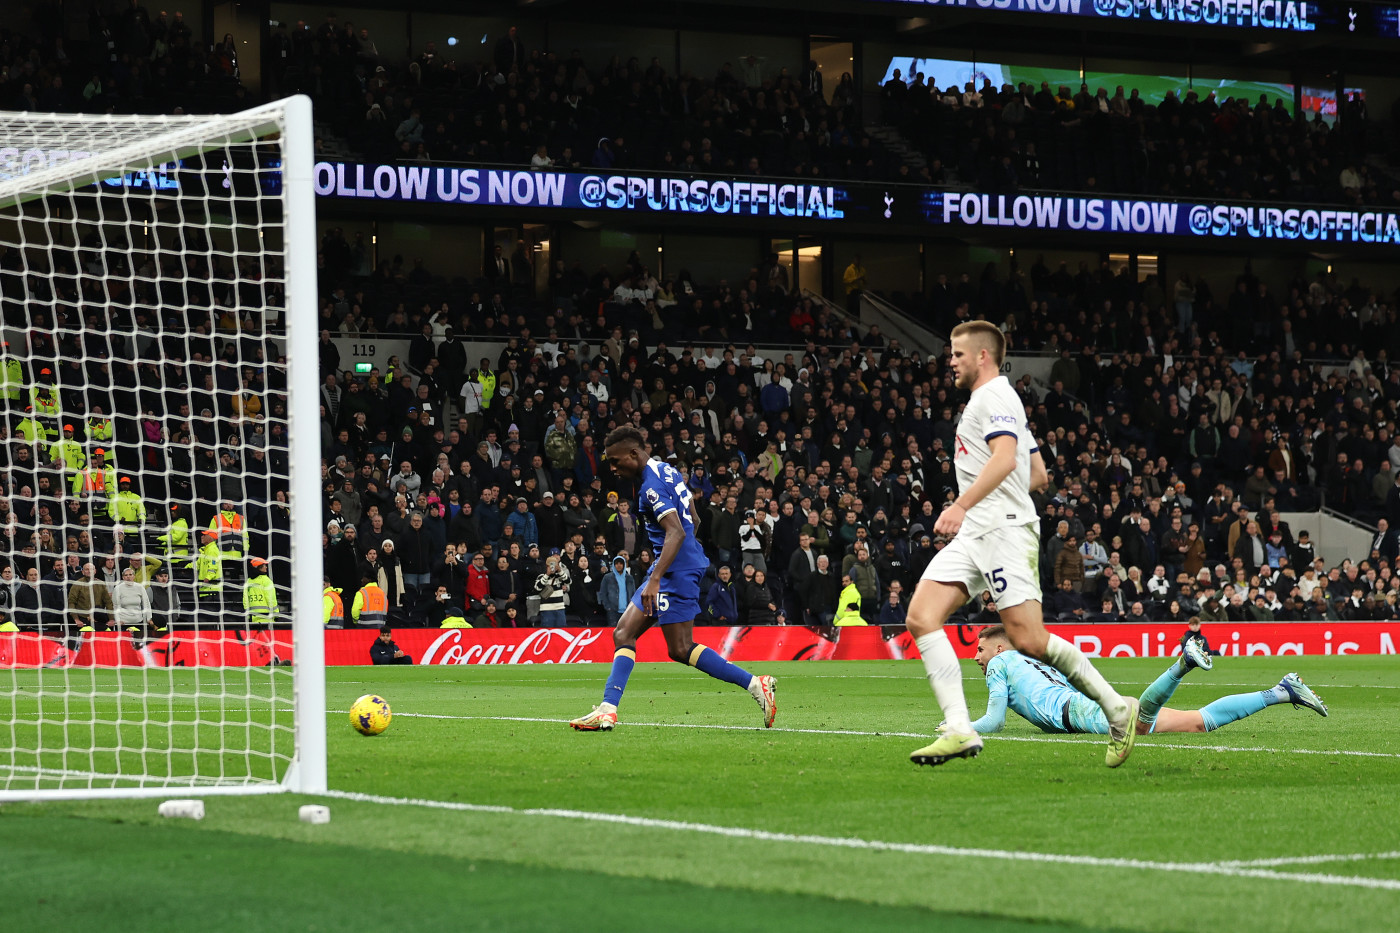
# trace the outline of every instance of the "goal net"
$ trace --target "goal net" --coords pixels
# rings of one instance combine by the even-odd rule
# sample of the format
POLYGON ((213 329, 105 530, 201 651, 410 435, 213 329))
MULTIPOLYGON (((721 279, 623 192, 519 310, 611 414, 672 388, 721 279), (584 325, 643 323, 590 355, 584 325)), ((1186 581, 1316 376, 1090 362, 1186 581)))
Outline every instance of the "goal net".
POLYGON ((325 761, 316 336, 316 254, 311 103, 301 96, 233 115, 150 117, 0 113, 0 402, 4 407, 3 488, 0 492, 0 799, 325 790, 325 761))

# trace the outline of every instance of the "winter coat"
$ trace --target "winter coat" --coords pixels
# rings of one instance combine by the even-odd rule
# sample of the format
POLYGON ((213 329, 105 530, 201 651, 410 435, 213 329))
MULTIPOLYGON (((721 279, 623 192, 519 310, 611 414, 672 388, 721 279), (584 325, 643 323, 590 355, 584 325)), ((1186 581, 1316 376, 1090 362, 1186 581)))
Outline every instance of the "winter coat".
POLYGON ((741 580, 737 585, 740 616, 742 623, 748 625, 757 625, 774 624, 776 620, 775 611, 769 608, 769 603, 776 603, 766 583, 760 584, 753 580, 741 580))
POLYGON ((606 611, 613 612, 618 611, 619 602, 625 605, 635 592, 636 584, 630 569, 625 569, 620 575, 610 568, 603 576, 600 587, 598 601, 599 607, 606 611))
POLYGON ((705 599, 705 606, 711 621, 718 623, 736 624, 739 618, 737 601, 733 582, 726 584, 717 580, 710 588, 705 599))

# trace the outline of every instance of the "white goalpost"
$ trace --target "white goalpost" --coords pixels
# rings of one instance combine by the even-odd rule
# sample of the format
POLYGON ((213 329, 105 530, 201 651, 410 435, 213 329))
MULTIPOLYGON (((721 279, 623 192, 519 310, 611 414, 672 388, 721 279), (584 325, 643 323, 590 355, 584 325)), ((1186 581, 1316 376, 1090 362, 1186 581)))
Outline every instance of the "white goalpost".
POLYGON ((297 96, 229 116, 95 116, 0 112, 0 466, 0 800, 326 791, 326 737, 321 585, 320 432, 316 319, 318 302, 311 102, 297 96))

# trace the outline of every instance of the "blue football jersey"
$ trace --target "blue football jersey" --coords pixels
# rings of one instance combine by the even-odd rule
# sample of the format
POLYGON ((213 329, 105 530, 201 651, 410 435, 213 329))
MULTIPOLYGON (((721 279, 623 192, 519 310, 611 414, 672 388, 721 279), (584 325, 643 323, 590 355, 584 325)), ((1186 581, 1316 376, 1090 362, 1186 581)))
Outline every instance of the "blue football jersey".
POLYGON ((709 566, 709 560, 696 537, 696 529, 691 510, 692 494, 680 473, 664 461, 652 457, 645 466, 639 489, 639 512, 655 555, 659 558, 665 542, 665 532, 660 520, 673 511, 679 518, 686 534, 680 550, 668 569, 668 574, 683 571, 703 570, 709 566))
POLYGON ((978 733, 998 732, 1004 723, 1007 706, 1044 732, 1065 733, 1064 718, 1067 704, 1081 696, 1054 667, 1013 650, 1005 650, 987 664, 986 677, 989 693, 987 714, 972 724, 978 733))

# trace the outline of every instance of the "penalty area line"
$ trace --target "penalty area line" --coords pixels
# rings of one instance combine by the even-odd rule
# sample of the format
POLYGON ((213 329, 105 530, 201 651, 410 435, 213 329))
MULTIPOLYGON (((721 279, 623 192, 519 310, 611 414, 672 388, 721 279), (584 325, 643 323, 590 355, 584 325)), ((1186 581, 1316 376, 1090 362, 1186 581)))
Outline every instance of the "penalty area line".
POLYGON ((1239 864, 1200 862, 1163 862, 1132 859, 948 846, 776 832, 746 828, 651 818, 601 812, 548 808, 518 808, 500 805, 486 805, 413 798, 401 798, 355 792, 330 790, 324 796, 348 801, 393 806, 405 806, 465 812, 552 818, 778 843, 870 851, 1103 868, 1122 868, 1365 888, 1400 892, 1400 880, 1315 873, 1282 872, 1239 864))
MULTIPOLYGON (((935 734, 898 731, 869 731, 834 729, 774 728, 765 730, 757 726, 743 726, 720 724, 641 722, 627 722, 630 727, 692 729, 870 737, 888 737, 918 739, 935 738, 935 734)), ((1257 752, 1265 753, 1376 758, 1400 758, 1400 753, 1362 751, 1214 745, 1143 741, 1148 736, 1139 736, 1139 742, 1145 747, 1184 750, 1242 753, 1257 752)), ((567 724, 567 720, 540 717, 472 716, 402 712, 394 712, 395 717, 461 721, 486 721, 567 724)), ((1055 744, 1093 744, 1103 740, 1098 736, 1076 738, 1052 736, 1017 736, 994 734, 987 737, 997 741, 1055 744)), ((327 710, 328 714, 346 714, 345 710, 327 710)))

